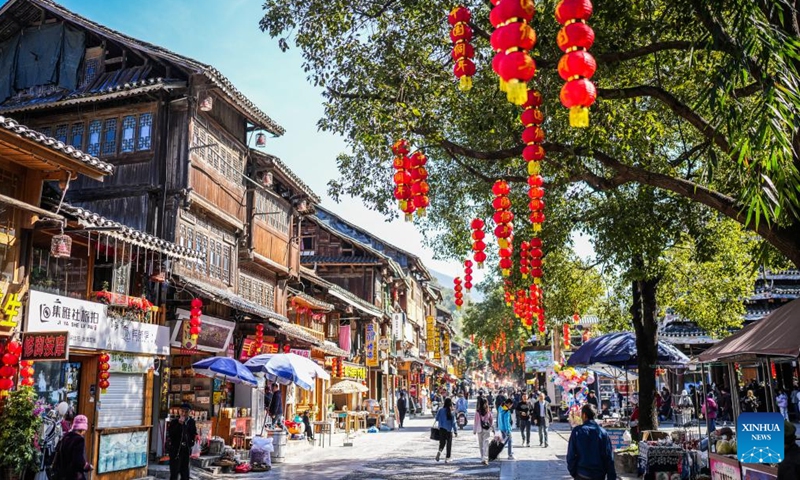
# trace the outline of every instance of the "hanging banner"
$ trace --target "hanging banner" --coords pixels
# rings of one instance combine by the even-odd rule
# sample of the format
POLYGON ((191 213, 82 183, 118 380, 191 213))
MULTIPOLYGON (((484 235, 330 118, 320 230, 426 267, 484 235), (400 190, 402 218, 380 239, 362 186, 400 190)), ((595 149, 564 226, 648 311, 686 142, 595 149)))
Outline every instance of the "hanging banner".
POLYGON ((432 316, 428 316, 426 319, 426 336, 427 334, 426 342, 427 352, 436 352, 436 343, 435 336, 436 338, 435 318, 432 316))
POLYGON ((365 345, 366 355, 366 367, 376 367, 379 365, 378 354, 379 356, 377 341, 377 335, 376 335, 374 323, 371 322, 366 325, 365 345))
POLYGON ((400 313, 392 313, 392 340, 399 341, 403 339, 403 333, 404 315, 401 311, 400 313))
POLYGON ((450 356, 451 354, 451 342, 450 335, 448 331, 444 331, 444 355, 446 356, 450 356))

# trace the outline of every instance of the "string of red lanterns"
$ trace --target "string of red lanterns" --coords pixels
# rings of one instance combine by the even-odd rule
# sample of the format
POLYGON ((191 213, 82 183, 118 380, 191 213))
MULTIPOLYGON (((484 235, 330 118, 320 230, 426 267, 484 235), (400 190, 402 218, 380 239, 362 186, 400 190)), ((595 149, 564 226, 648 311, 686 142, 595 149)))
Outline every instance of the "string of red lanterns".
POLYGON ((110 367, 109 360, 110 362, 110 356, 107 352, 103 352, 99 355, 98 372, 98 386, 101 390, 101 393, 106 393, 110 385, 109 379, 111 374, 109 373, 110 367))
POLYGON ((570 326, 568 322, 563 323, 563 344, 564 350, 568 350, 570 348, 571 344, 571 333, 570 326))
POLYGON ((473 60, 474 56, 474 47, 469 43, 474 33, 468 24, 471 19, 471 13, 466 7, 460 5, 453 8, 448 17, 448 21, 452 28, 450 32, 450 38, 453 43, 452 58, 454 62, 454 68, 453 73, 459 80, 459 89, 466 92, 472 88, 472 78, 476 72, 476 68, 473 60))
POLYGON ((464 261, 464 281, 463 285, 467 292, 471 290, 473 285, 472 283, 473 277, 472 279, 473 268, 472 270, 473 262, 468 259, 464 261))
POLYGON ((191 300, 190 319, 190 335, 192 340, 197 340, 202 330, 201 326, 202 308, 203 304, 201 298, 195 298, 191 300))
POLYGON ((483 264, 486 260, 487 256, 485 252, 486 246, 484 241, 485 235, 485 224, 483 220, 479 218, 476 218, 471 221, 470 225, 471 231, 472 229, 471 237, 473 241, 472 247, 473 251, 473 260, 476 262, 479 269, 483 268, 483 264))
MULTIPOLYGON (((411 155, 410 160, 411 167, 409 171, 411 178, 411 196, 414 209, 419 217, 425 217, 426 208, 429 206, 429 185, 427 181, 428 173, 425 166, 428 160, 424 153, 418 150, 411 155)), ((407 216, 406 220, 411 220, 407 216)))
POLYGON ((7 342, 4 349, 4 353, 1 359, 3 364, 0 368, 0 396, 6 396, 14 386, 14 378, 17 372, 17 368, 19 364, 19 359, 22 349, 20 343, 12 339, 11 341, 7 342))
POLYGON ((495 225, 494 234, 498 241, 500 261, 499 265, 503 276, 507 277, 510 273, 513 263, 511 258, 513 251, 513 247, 512 243, 513 237, 513 223, 514 216, 511 210, 511 202, 509 197, 510 189, 507 183, 503 180, 498 180, 493 184, 492 191, 495 196, 492 204, 495 211, 493 218, 495 225))
POLYGON ((535 6, 533 0, 491 0, 494 7, 490 13, 490 22, 495 29, 490 38, 491 46, 496 53, 492 62, 493 69, 500 78, 500 90, 506 92, 508 101, 521 106, 527 100, 527 83, 535 76, 536 68, 534 60, 528 53, 536 44, 536 33, 529 24, 535 13, 535 6))
POLYGON ((463 287, 462 282, 460 277, 454 277, 454 295, 455 299, 454 303, 455 303, 457 309, 460 309, 463 304, 463 287))
POLYGON ((570 110, 569 118, 571 127, 583 128, 589 126, 589 107, 595 102, 597 94, 596 87, 590 80, 596 70, 597 65, 594 57, 587 51, 593 44, 595 36, 594 31, 586 22, 591 16, 593 12, 593 7, 590 0, 561 0, 557 5, 555 11, 556 20, 563 26, 557 36, 557 44, 564 53, 558 64, 558 70, 560 75, 566 82, 560 93, 560 98, 562 105, 570 110))
POLYGON ((395 142, 391 148, 394 155, 393 166, 395 172, 393 176, 393 180, 395 185, 394 192, 394 196, 398 201, 398 207, 405 215, 406 221, 410 221, 410 217, 414 212, 415 208, 413 204, 411 188, 412 182, 411 174, 409 170, 411 166, 411 161, 408 155, 410 151, 408 141, 401 139, 395 142))

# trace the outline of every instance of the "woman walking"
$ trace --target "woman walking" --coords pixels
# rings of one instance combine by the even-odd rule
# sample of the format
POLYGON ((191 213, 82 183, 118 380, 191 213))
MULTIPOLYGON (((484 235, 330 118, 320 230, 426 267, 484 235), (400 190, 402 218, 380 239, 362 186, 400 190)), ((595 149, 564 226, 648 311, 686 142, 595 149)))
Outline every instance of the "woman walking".
POLYGON ((448 396, 444 401, 443 407, 438 410, 436 417, 436 421, 439 427, 439 448, 436 457, 436 462, 440 461, 442 452, 446 447, 446 452, 445 463, 449 463, 451 455, 452 443, 453 436, 457 436, 457 430, 453 408, 452 399, 448 396))
POLYGON ((474 434, 477 435, 481 460, 484 465, 488 465, 488 449, 493 427, 493 417, 486 398, 479 396, 473 427, 474 434))
POLYGON ((55 468, 61 478, 72 480, 86 480, 86 472, 93 470, 93 466, 86 460, 85 451, 85 440, 84 436, 88 427, 88 420, 86 416, 82 415, 77 415, 74 419, 72 426, 72 430, 62 438, 57 450, 56 457, 54 461, 55 468))
POLYGON ((503 404, 499 407, 498 416, 498 428, 501 432, 508 447, 508 459, 513 460, 514 458, 512 448, 511 425, 511 409, 513 405, 513 399, 506 399, 503 404))
POLYGON ((776 399, 776 404, 779 408, 781 415, 784 417, 785 421, 789 421, 788 414, 789 398, 785 391, 786 390, 781 390, 776 399))

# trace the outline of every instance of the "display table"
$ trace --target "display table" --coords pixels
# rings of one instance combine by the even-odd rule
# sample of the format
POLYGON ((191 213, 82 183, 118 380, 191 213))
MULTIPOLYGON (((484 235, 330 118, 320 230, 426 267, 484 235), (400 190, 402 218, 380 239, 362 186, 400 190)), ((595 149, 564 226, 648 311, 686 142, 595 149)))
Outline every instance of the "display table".
POLYGON ((251 436, 253 417, 238 417, 236 418, 221 418, 215 419, 216 430, 214 433, 225 441, 225 444, 230 446, 233 445, 233 440, 235 436, 239 439, 243 437, 245 438, 251 436), (242 434, 240 435, 233 435, 235 434, 242 434))
POLYGON ((683 462, 685 451, 681 447, 673 445, 651 445, 646 442, 639 442, 639 476, 643 475, 645 480, 655 479, 658 472, 677 473, 681 470, 680 466, 683 462))
POLYGON ((312 428, 314 428, 315 433, 318 434, 318 438, 321 446, 324 448, 325 443, 325 439, 326 433, 328 436, 328 443, 330 447, 332 444, 332 435, 334 422, 331 420, 329 421, 318 421, 312 423, 312 428))

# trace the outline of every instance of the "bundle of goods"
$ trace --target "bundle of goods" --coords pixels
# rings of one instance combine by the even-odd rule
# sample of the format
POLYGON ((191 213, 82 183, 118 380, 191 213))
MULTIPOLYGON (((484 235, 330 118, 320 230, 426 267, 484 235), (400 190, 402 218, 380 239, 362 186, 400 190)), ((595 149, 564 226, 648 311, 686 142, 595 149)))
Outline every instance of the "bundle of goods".
POLYGON ((271 469, 271 454, 274 450, 273 441, 273 437, 267 437, 255 436, 252 441, 252 446, 250 452, 250 463, 252 467, 252 471, 263 472, 271 469))

